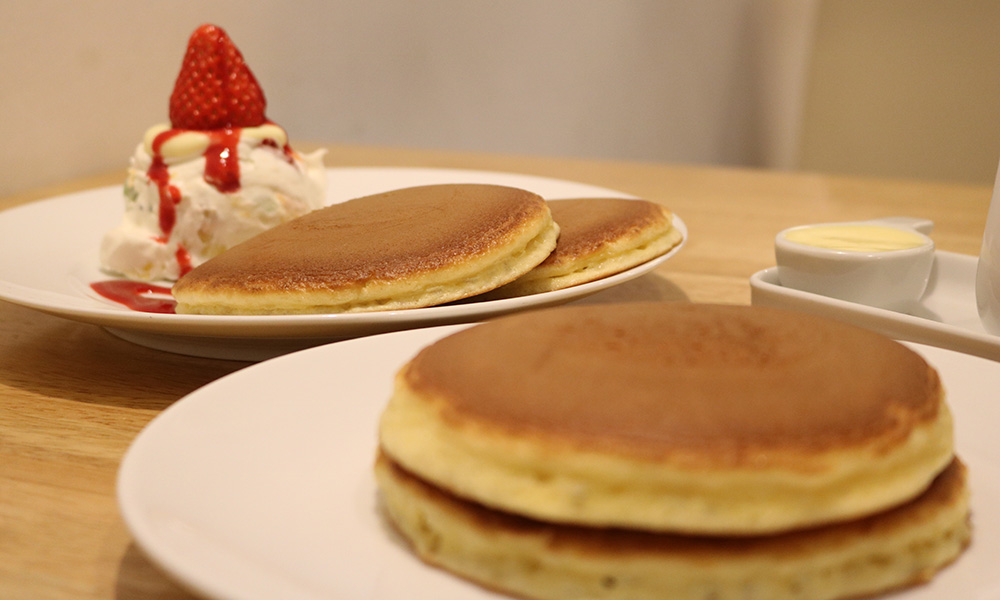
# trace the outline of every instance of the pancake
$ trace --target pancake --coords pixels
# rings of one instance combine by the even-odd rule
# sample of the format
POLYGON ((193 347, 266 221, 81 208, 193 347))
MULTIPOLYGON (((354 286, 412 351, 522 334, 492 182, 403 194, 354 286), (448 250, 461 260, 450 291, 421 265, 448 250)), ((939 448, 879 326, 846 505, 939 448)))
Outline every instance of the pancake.
POLYGON ((918 354, 905 346, 864 329, 800 313, 755 307, 652 303, 553 308, 500 319, 460 331, 421 350, 397 375, 394 392, 380 420, 380 446, 388 457, 418 477, 457 496, 527 517, 559 523, 726 536, 769 534, 863 517, 917 497, 953 458, 952 423, 938 375, 918 354))
POLYGON ((525 295, 561 289, 597 280, 626 270, 666 253, 682 241, 682 232, 673 226, 671 212, 654 202, 617 198, 577 198, 548 201, 554 219, 560 228, 560 235, 555 250, 539 265, 516 280, 490 293, 486 298, 497 298, 525 295))
POLYGON ((731 600, 753 598, 760 600, 833 600, 882 592, 923 582, 958 556, 970 538, 968 494, 963 465, 955 459, 918 498, 886 512, 854 521, 772 536, 748 538, 711 538, 559 525, 522 518, 456 498, 412 475, 382 455, 375 466, 386 514, 422 559, 492 589, 539 600, 576 598, 636 600, 731 600))
POLYGON ((541 262, 554 248, 559 231, 543 198, 528 191, 496 185, 452 184, 405 188, 329 206, 269 230, 225 252, 189 272, 174 285, 173 292, 179 313, 226 314, 266 314, 352 312, 405 309, 434 305, 475 295, 512 281, 541 262))

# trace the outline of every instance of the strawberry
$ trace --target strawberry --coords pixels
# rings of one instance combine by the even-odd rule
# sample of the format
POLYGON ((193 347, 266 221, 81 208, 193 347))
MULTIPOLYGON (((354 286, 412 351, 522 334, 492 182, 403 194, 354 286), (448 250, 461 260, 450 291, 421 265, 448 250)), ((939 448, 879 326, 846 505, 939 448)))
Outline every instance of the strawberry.
POLYGON ((223 29, 207 23, 198 28, 190 37, 185 57, 170 100, 169 112, 172 128, 179 129, 209 130, 262 125, 267 120, 265 116, 266 101, 255 77, 245 63, 243 56, 223 29))

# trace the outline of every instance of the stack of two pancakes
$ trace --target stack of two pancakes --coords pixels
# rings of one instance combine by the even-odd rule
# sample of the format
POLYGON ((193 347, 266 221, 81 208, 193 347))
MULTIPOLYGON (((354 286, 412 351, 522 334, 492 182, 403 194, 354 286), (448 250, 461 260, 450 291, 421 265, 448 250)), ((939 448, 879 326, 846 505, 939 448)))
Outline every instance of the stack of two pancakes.
POLYGON ((612 275, 665 253, 683 240, 668 211, 654 202, 608 198, 567 199, 548 202, 533 192, 505 186, 473 184, 448 184, 405 188, 329 206, 262 233, 203 264, 181 278, 172 289, 178 312, 210 314, 273 314, 365 312, 427 307, 492 292, 491 299, 555 290, 612 275))
POLYGON ((810 316, 752 307, 659 304, 550 309, 501 319, 456 333, 422 350, 398 373, 395 391, 381 419, 376 475, 388 517, 423 559, 487 587, 527 598, 828 599, 866 595, 925 581, 961 553, 971 536, 965 470, 953 452, 951 418, 937 373, 909 348, 870 332, 810 316))

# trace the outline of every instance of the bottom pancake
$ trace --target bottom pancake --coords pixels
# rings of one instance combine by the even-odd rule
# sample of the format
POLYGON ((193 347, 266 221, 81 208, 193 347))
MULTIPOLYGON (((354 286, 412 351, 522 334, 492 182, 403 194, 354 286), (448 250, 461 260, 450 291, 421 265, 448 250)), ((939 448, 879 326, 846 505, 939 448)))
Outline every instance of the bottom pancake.
POLYGON ((380 454, 376 463, 376 475, 387 515, 423 560, 493 589, 533 599, 595 598, 610 599, 796 599, 829 600, 878 593, 923 582, 958 556, 970 539, 968 494, 965 468, 956 458, 919 498, 880 514, 840 524, 770 536, 735 538, 714 538, 552 524, 520 517, 456 498, 420 480, 380 454))

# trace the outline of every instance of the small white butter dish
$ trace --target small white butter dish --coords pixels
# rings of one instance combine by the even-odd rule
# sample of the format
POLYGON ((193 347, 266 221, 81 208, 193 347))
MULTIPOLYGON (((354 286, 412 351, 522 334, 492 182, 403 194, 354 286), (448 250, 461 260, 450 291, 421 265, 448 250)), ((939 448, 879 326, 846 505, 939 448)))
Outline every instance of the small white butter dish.
POLYGON ((905 217, 893 217, 868 221, 804 225, 783 230, 774 238, 778 280, 783 286, 865 305, 893 310, 903 310, 920 299, 926 288, 934 258, 934 243, 928 235, 934 225, 930 221, 905 217))

